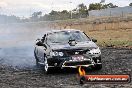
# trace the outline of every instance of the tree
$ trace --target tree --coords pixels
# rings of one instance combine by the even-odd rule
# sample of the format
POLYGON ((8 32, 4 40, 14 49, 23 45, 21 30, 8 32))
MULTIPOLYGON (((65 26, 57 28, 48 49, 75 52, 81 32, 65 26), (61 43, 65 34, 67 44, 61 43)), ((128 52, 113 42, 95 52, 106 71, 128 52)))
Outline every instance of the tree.
POLYGON ((79 10, 83 10, 81 11, 87 10, 86 4, 85 6, 83 3, 78 5, 79 10))
POLYGON ((69 14, 71 13, 66 10, 64 10, 59 13, 61 17, 60 19, 65 20, 65 19, 69 19, 71 15, 69 14))
POLYGON ((129 6, 132 6, 132 3, 130 3, 129 6))
POLYGON ((109 8, 115 8, 119 6, 114 5, 111 3, 110 3, 106 5, 108 9, 109 8))
POLYGON ((89 5, 89 10, 98 10, 102 9, 102 4, 100 3, 94 3, 96 4, 93 3, 89 5))
POLYGON ((61 11, 62 14, 68 14, 68 11, 66 10, 61 11))
POLYGON ((58 12, 53 10, 48 14, 51 15, 58 15, 58 12))
POLYGON ((41 17, 42 13, 40 10, 39 12, 35 12, 33 13, 31 18, 30 19, 34 21, 39 21, 40 17, 41 17))
POLYGON ((47 16, 49 20, 53 21, 54 20, 63 20, 71 18, 70 17, 70 12, 69 12, 66 10, 60 11, 56 11, 52 10, 48 15, 49 16, 47 16))
POLYGON ((33 18, 37 18, 41 16, 42 14, 42 12, 40 11, 38 12, 34 12, 32 15, 33 18))
POLYGON ((78 10, 81 17, 86 17, 88 15, 88 11, 87 6, 82 3, 83 4, 79 4, 78 6, 78 10))
POLYGON ((118 7, 118 6, 111 4, 113 3, 105 4, 104 5, 100 3, 93 3, 89 5, 89 10, 97 10, 109 8, 114 8, 118 7))

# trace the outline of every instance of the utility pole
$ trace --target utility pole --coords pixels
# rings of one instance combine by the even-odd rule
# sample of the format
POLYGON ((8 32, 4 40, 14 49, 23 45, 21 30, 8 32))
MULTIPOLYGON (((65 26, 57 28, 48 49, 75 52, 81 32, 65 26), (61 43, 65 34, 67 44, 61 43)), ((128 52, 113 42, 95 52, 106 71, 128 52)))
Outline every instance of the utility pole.
POLYGON ((31 10, 31 6, 29 9, 29 14, 31 18, 32 15, 31 10))
MULTIPOLYGON (((51 11, 53 11, 53 9, 54 3, 52 1, 51 6, 51 11)), ((51 21, 55 19, 53 15, 51 15, 50 19, 51 21)))
MULTIPOLYGON (((71 9, 71 20, 72 18, 72 7, 71 9)), ((72 2, 70 0, 70 6, 72 6, 72 2)))
POLYGON ((31 8, 30 6, 29 11, 29 22, 33 21, 32 20, 32 19, 31 16, 32 18, 31 8))
POLYGON ((52 1, 51 6, 51 10, 52 12, 53 8, 54 3, 52 1))
POLYGON ((2 9, 0 6, 0 14, 1 16, 2 9))

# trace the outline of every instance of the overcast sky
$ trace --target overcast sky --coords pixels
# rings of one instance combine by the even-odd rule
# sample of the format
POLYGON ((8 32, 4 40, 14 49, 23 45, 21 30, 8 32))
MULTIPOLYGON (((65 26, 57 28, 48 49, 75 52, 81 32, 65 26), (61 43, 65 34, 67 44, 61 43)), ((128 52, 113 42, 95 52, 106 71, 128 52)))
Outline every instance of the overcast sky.
MULTIPOLYGON (((88 6, 91 3, 98 3, 102 0, 0 0, 0 14, 6 14, 10 15, 23 16, 27 17, 31 15, 31 13, 35 12, 36 11, 42 11, 45 15, 45 13, 49 13, 52 10, 57 10, 57 11, 66 9, 67 10, 73 9, 77 7, 78 4, 83 3, 88 6), (73 3, 70 3, 71 2, 73 3)), ((110 3, 110 2, 117 5, 121 7, 126 6, 130 5, 128 4, 132 2, 132 0, 105 0, 105 3, 110 3)))

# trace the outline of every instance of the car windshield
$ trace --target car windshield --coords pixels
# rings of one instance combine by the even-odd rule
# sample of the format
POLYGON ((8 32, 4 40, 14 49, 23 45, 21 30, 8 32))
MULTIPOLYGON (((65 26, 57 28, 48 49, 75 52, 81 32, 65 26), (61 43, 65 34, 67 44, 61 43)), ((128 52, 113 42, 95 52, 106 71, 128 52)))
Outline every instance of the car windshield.
POLYGON ((60 32, 50 33, 47 38, 47 42, 50 43, 68 43, 69 40, 76 40, 74 41, 79 42, 90 41, 90 40, 83 32, 77 31, 71 32, 73 31, 69 32, 71 31, 67 32, 69 31, 64 31, 60 32))

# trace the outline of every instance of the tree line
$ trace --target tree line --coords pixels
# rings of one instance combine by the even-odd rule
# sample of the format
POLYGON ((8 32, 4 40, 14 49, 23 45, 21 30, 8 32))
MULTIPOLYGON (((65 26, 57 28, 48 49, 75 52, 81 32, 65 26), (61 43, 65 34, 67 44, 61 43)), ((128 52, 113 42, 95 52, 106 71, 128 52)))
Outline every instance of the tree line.
POLYGON ((81 3, 83 4, 80 4, 74 9, 70 11, 65 10, 61 11, 56 11, 52 10, 49 14, 44 14, 46 15, 42 16, 42 12, 41 11, 37 12, 34 12, 32 15, 31 20, 34 21, 47 21, 62 20, 70 19, 73 18, 71 19, 86 18, 88 15, 89 17, 89 15, 88 11, 95 10, 105 9, 110 8, 114 8, 118 7, 118 6, 111 4, 113 3, 105 4, 97 3, 93 3, 89 5, 89 9, 85 4, 81 3))
MULTIPOLYGON (((85 4, 81 3, 83 4, 80 4, 74 9, 70 11, 66 10, 60 11, 56 11, 52 10, 50 13, 43 15, 41 14, 44 14, 40 11, 36 12, 34 12, 30 18, 20 19, 20 18, 13 15, 13 16, 0 15, 0 22, 1 24, 4 23, 2 24, 7 23, 17 23, 26 22, 30 22, 45 21, 49 21, 60 20, 75 19, 81 18, 85 18, 89 16, 89 13, 88 12, 92 10, 98 10, 110 8, 114 8, 118 7, 118 6, 111 3, 105 4, 97 3, 93 3, 88 6, 88 8, 85 4)), ((132 3, 130 3, 129 6, 132 6, 132 3)))

